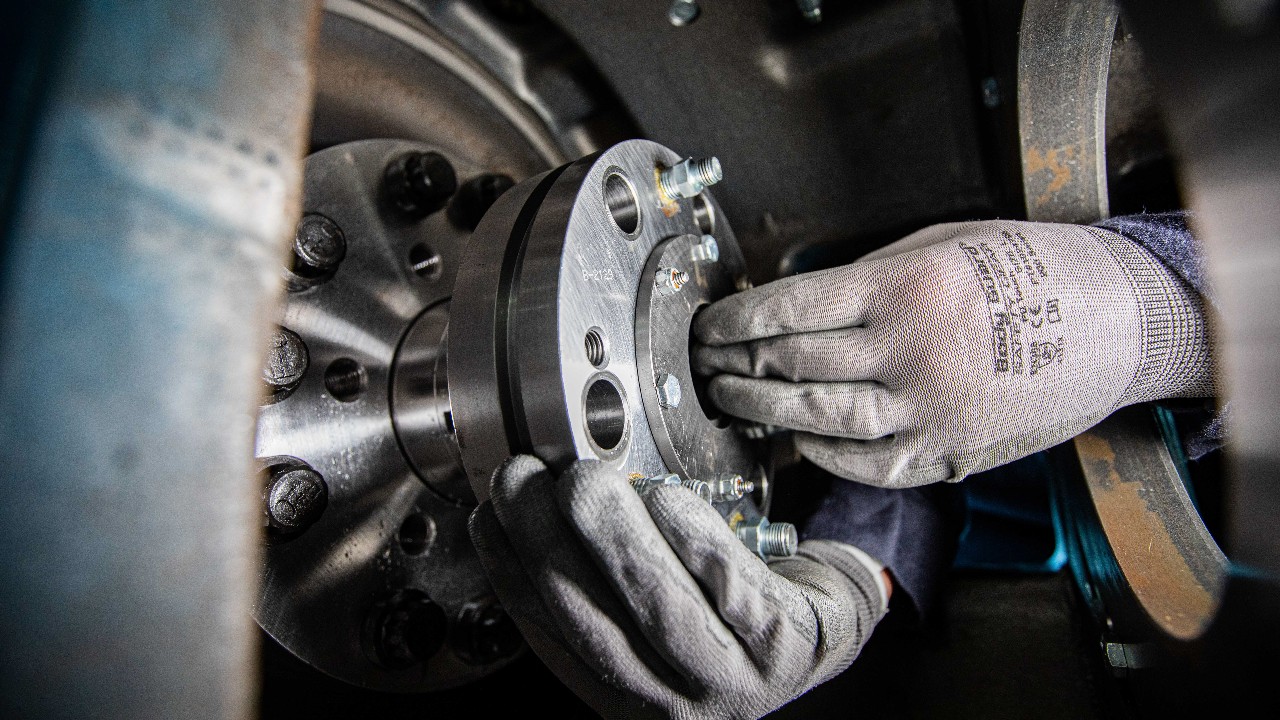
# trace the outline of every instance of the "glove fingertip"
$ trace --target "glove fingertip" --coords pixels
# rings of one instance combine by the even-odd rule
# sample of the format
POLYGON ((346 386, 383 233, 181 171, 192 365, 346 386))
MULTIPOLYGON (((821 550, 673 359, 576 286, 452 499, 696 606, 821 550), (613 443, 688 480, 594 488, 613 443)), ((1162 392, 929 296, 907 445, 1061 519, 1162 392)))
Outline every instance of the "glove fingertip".
POLYGON ((771 324, 761 318, 759 310, 760 298, 753 289, 721 299, 695 314, 692 330, 695 338, 703 344, 716 347, 748 341, 771 334, 768 330, 771 324))
POLYGON ((490 497, 494 502, 504 504, 509 502, 534 478, 540 474, 547 472, 547 466, 535 456, 525 454, 512 456, 506 460, 495 470, 490 482, 490 497))
POLYGON ((723 370, 716 361, 718 354, 713 347, 699 343, 694 343, 690 359, 695 373, 702 375, 712 375, 721 370, 723 370))
POLYGON ((612 486, 619 482, 622 474, 599 460, 576 460, 556 481, 554 490, 556 499, 563 511, 573 517, 582 512, 589 512, 609 505, 608 497, 615 490, 612 486))
POLYGON ((758 402, 753 402, 759 393, 753 392, 752 386, 766 381, 741 377, 729 374, 721 374, 712 378, 708 385, 708 394, 713 403, 722 411, 735 416, 759 422, 766 422, 767 419, 759 417, 761 409, 758 402))
POLYGON ((467 522, 468 533, 473 543, 482 554, 488 549, 495 535, 503 532, 491 502, 485 501, 476 507, 470 515, 467 522))

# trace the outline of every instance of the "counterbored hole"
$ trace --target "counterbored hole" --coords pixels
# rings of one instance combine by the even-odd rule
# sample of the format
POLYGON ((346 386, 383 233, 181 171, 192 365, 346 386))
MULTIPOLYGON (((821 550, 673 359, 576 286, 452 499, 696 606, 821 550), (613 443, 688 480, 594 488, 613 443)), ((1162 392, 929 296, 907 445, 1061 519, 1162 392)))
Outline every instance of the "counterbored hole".
POLYGON ((434 532, 432 526, 423 515, 415 513, 406 517, 401 526, 398 535, 398 540, 401 547, 406 554, 413 556, 419 555, 426 551, 433 539, 434 532))
POLYGON ((439 277, 442 271, 442 261, 440 256, 429 246, 424 243, 418 243, 411 247, 409 254, 409 263, 414 273, 423 279, 433 280, 439 277))
POLYGON ((603 450, 608 451, 617 447, 625 434, 626 422, 626 407, 619 389, 608 378, 598 378, 590 385, 587 392, 585 403, 587 431, 594 442, 603 450))
POLYGON ((694 220, 699 229, 702 234, 714 234, 715 228, 715 211, 704 195, 700 194, 693 198, 693 203, 694 220))
POLYGON ((336 399, 343 402, 350 402, 355 400, 363 393, 367 386, 367 375, 363 367, 355 360, 348 358, 340 358, 331 362, 325 371, 324 382, 327 391, 336 399))
POLYGON ((636 194, 630 182, 619 172, 613 172, 606 177, 604 188, 604 199, 610 214, 614 222, 623 233, 629 235, 634 234, 638 229, 640 220, 639 205, 636 194))
POLYGON ((603 368, 607 363, 607 351, 604 339, 600 329, 592 327, 586 334, 584 340, 584 346, 587 358, 591 364, 597 368, 603 368))

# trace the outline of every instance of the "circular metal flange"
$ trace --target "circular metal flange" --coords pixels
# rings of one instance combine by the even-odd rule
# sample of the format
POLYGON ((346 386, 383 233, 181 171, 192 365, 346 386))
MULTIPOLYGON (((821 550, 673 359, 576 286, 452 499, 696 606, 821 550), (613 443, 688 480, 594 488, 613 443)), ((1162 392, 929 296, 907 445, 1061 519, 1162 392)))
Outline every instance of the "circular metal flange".
POLYGON ((712 406, 704 404, 697 389, 705 381, 692 375, 689 348, 692 320, 696 311, 740 289, 747 274, 742 254, 725 229, 717 237, 687 234, 665 240, 654 248, 641 273, 637 293, 635 325, 636 357, 643 405, 656 446, 667 468, 681 477, 709 481, 726 473, 740 474, 759 488, 765 488, 764 470, 756 461, 747 440, 712 406), (658 282, 673 276, 685 278, 678 290, 658 282))
MULTIPOLYGON (((491 591, 465 528, 473 498, 453 445, 443 364, 449 300, 468 232, 451 223, 444 209, 422 218, 408 216, 386 199, 384 169, 406 153, 440 150, 420 143, 376 139, 344 144, 315 153, 306 160, 303 210, 331 219, 346 236, 347 252, 331 278, 288 296, 281 324, 304 340, 310 359, 309 370, 288 397, 259 409, 256 455, 295 457, 323 476, 328 492, 327 504, 313 525, 293 535, 271 535, 264 554, 261 593, 253 614, 263 629, 290 652, 321 671, 355 685, 387 691, 422 691, 465 684, 503 665, 511 656, 482 658, 464 649, 475 605, 492 603, 491 591)), ((481 167, 443 151, 461 183, 483 174, 481 167)))
POLYGON ((646 336, 670 336, 659 345, 674 364, 679 345, 680 379, 689 379, 688 347, 691 316, 698 307, 746 284, 745 273, 734 235, 710 193, 674 202, 659 195, 656 171, 680 161, 679 155, 655 143, 635 139, 526 181, 503 196, 481 223, 463 261, 452 308, 449 381, 462 460, 478 497, 486 497, 489 478, 501 462, 514 453, 531 452, 559 469, 580 458, 597 458, 626 473, 649 477, 675 471, 735 472, 749 477, 760 472, 748 453, 702 413, 690 391, 688 411, 701 418, 700 432, 691 432, 692 418, 672 437, 676 417, 656 420, 649 410, 655 383, 651 359, 641 369, 637 356, 651 357, 653 342, 638 350, 636 324, 643 283, 653 284, 654 274, 647 269, 656 247, 671 239, 714 231, 724 263, 718 270, 694 269, 697 298, 692 303, 664 305, 658 313, 647 313, 646 336), (685 448, 709 439, 719 447, 685 448), (717 461, 711 453, 734 446, 717 461))

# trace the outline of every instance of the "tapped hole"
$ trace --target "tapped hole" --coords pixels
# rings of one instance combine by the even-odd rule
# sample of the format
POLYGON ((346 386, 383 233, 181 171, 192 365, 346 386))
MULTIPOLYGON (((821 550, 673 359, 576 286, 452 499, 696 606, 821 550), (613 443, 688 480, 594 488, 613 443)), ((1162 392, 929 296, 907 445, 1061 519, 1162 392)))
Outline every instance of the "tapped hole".
POLYGON ((431 247, 424 243, 419 243, 410 248, 409 255, 410 267, 417 276, 430 280, 438 279, 442 272, 442 259, 431 247))
POLYGON ((398 534, 398 541, 403 551, 408 555, 414 556, 419 555, 426 551, 434 539, 435 532, 434 525, 421 514, 414 513, 407 516, 400 527, 398 534))
POLYGON ((355 400, 363 393, 367 386, 367 374, 363 367, 355 360, 348 358, 340 358, 331 362, 325 371, 324 380, 325 387, 331 396, 342 402, 350 402, 355 400))
POLYGON ((607 351, 604 339, 600 329, 594 327, 589 329, 584 338, 584 348, 588 361, 597 368, 603 368, 607 363, 607 351))

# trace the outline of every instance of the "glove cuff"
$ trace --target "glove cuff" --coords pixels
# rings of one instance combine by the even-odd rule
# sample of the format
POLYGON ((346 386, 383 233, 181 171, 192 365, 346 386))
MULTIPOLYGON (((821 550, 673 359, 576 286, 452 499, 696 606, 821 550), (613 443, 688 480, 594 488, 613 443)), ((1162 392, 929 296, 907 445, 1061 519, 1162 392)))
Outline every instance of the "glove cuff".
POLYGON ((1139 311, 1141 327, 1140 361, 1133 378, 1116 404, 1116 408, 1136 403, 1175 397, 1208 397, 1215 394, 1212 343, 1205 318, 1204 300, 1188 283, 1142 246, 1112 231, 1091 226, 1090 231, 1110 253, 1127 276, 1139 311))
POLYGON ((849 579, 855 588, 855 602, 862 607, 858 608, 860 616, 864 614, 872 625, 883 617, 887 610, 886 603, 882 601, 882 579, 848 550, 851 546, 836 541, 824 540, 807 540, 800 544, 798 555, 824 564, 838 571, 849 579))

